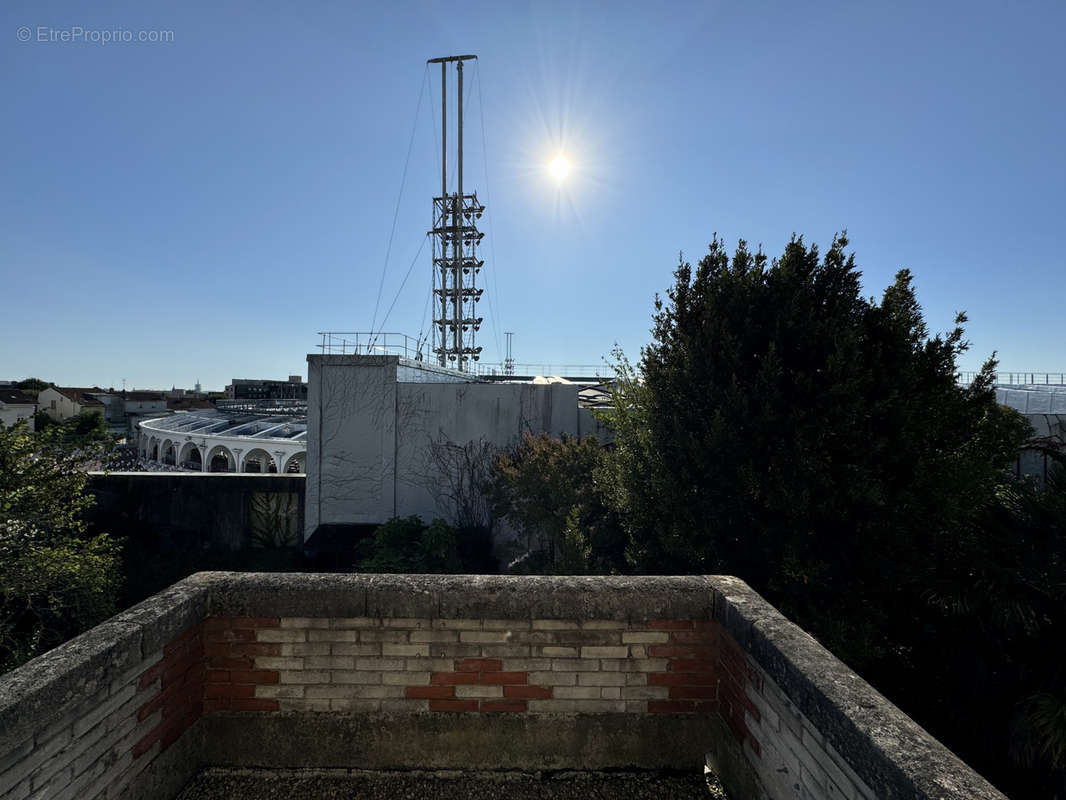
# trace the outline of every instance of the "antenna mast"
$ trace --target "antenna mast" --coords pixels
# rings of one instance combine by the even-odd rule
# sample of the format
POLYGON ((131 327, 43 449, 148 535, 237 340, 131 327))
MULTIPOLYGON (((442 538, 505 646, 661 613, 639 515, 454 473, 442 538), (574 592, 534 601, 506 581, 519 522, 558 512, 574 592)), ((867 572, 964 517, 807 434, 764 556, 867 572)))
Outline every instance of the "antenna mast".
POLYGON ((512 337, 514 336, 514 332, 505 332, 506 342, 506 357, 504 363, 504 375, 513 375, 515 370, 513 357, 512 356, 512 337))
POLYGON ((433 327, 433 351, 440 366, 451 366, 461 371, 471 369, 470 360, 479 361, 482 348, 476 345, 475 339, 483 318, 476 316, 476 305, 484 290, 476 288, 476 280, 484 261, 478 258, 477 249, 484 234, 478 231, 476 220, 482 216, 486 206, 479 203, 476 193, 464 194, 463 181, 463 67, 465 61, 476 59, 476 55, 459 55, 431 59, 426 63, 440 63, 442 92, 442 168, 440 196, 433 198, 433 293, 435 297, 433 327), (449 195, 447 184, 447 70, 450 63, 455 63, 458 84, 457 139, 457 192, 449 195))

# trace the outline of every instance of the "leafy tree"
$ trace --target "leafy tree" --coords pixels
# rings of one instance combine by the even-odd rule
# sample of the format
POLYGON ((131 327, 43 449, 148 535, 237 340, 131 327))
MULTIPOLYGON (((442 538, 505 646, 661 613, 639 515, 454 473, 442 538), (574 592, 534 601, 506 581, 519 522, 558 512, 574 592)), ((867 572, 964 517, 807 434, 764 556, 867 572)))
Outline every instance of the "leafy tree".
POLYGON ((992 766, 989 772, 1016 789, 1018 796, 1066 796, 1066 670, 1061 659, 1048 656, 1059 651, 1066 631, 1066 470, 1059 464, 1042 487, 1030 479, 1005 482, 973 515, 969 523, 952 532, 941 572, 926 594, 929 606, 916 629, 923 634, 913 650, 916 670, 925 680, 914 680, 906 688, 913 703, 935 710, 945 732, 973 762, 992 766), (980 709, 982 724, 975 724, 972 709, 980 709))
POLYGON ((41 379, 32 377, 19 381, 15 384, 17 388, 25 392, 36 394, 53 385, 41 379))
POLYGON ((971 387, 956 385, 956 358, 966 350, 960 313, 950 334, 929 336, 907 270, 900 271, 880 302, 860 296, 859 272, 840 235, 824 255, 795 236, 774 261, 740 243, 731 259, 717 236, 695 269, 682 261, 666 301, 657 298, 652 343, 643 350, 638 372, 621 362, 613 416, 617 444, 611 502, 624 513, 630 539, 628 554, 636 569, 659 572, 729 572, 745 578, 797 619, 803 620, 858 669, 890 648, 901 602, 911 607, 941 559, 938 541, 990 493, 1027 432, 1023 420, 995 405, 990 360, 971 387))
POLYGON ((65 420, 59 420, 42 411, 38 411, 35 415, 35 428, 39 433, 49 429, 54 429, 51 435, 71 445, 77 446, 84 445, 91 447, 103 442, 107 435, 107 428, 103 415, 95 411, 83 411, 65 420))
POLYGON ((88 536, 83 515, 93 500, 86 490, 85 465, 101 458, 105 439, 86 434, 71 444, 62 425, 31 435, 22 425, 0 431, 0 669, 9 669, 114 614, 119 586, 120 547, 106 534, 88 536))
POLYGON ((512 451, 499 453, 494 462, 488 493, 496 515, 505 519, 524 536, 526 556, 515 566, 522 571, 573 574, 605 574, 625 570, 625 537, 618 516, 606 505, 600 477, 605 461, 605 452, 596 438, 534 436, 527 433, 512 451))
POLYGON ((394 518, 377 528, 371 538, 361 543, 358 552, 357 570, 361 572, 380 573, 437 573, 452 574, 464 572, 463 565, 459 557, 455 530, 439 518, 427 527, 417 515, 405 518, 394 518))
POLYGON ((879 300, 861 297, 858 270, 840 235, 823 255, 795 236, 775 261, 741 243, 731 257, 717 237, 695 269, 682 261, 666 299, 656 298, 653 337, 635 369, 618 353, 618 385, 610 418, 617 444, 610 466, 611 504, 622 512, 629 538, 627 556, 638 570, 653 572, 723 572, 741 576, 985 773, 1027 796, 1066 796, 1066 682, 1060 661, 1046 656, 1062 648, 1065 556, 1066 488, 1057 477, 1043 490, 1006 474, 1031 430, 1021 415, 995 404, 992 358, 968 388, 957 385, 957 359, 967 350, 961 313, 948 334, 930 335, 907 270, 901 270, 879 300))

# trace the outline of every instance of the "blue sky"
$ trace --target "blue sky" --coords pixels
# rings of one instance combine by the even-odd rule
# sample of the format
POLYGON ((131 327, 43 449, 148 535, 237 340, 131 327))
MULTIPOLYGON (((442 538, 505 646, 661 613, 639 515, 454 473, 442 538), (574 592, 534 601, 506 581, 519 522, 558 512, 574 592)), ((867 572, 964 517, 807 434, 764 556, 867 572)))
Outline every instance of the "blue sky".
POLYGON ((0 339, 0 378, 42 377, 73 384, 221 387, 233 377, 277 377, 303 372, 320 330, 367 330, 373 317, 397 199, 400 206, 378 316, 397 298, 385 329, 419 335, 431 276, 428 249, 415 263, 403 292, 397 293, 429 225, 431 195, 440 190, 435 128, 439 120, 439 72, 426 72, 425 59, 460 52, 480 55, 468 73, 466 184, 487 201, 482 346, 491 362, 509 329, 518 362, 596 364, 618 343, 634 358, 648 340, 653 296, 669 287, 679 251, 695 262, 715 232, 732 244, 740 237, 778 254, 794 231, 824 246, 846 227, 869 295, 879 295, 899 267, 911 268, 931 330, 945 330, 958 309, 970 313, 968 370, 998 349, 1003 368, 1066 371, 1066 251, 1061 240, 1066 210, 1066 4, 1048 1, 1002 3, 497 2, 295 3, 4 3, 0 10, 0 271, 6 332, 0 339), (171 42, 42 41, 79 27, 86 32, 170 31, 171 42), (570 179, 555 185, 544 167, 560 151, 574 163, 570 179), (401 177, 413 130, 413 147, 402 196, 401 177))

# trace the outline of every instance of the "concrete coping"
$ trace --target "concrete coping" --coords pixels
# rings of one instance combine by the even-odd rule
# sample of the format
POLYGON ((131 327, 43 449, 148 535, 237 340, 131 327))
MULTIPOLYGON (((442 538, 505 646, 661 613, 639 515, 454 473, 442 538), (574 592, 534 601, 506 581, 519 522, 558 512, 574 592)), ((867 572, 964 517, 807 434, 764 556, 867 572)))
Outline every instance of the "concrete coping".
POLYGON ((194 575, 0 678, 0 756, 12 749, 108 683, 140 669, 172 639, 207 616, 453 618, 615 620, 638 623, 654 619, 717 620, 880 797, 1003 800, 1003 795, 807 634, 784 617, 742 581, 729 576, 657 577, 563 577, 436 575, 277 574, 214 572, 194 575))
POLYGON ((711 620, 714 610, 712 579, 704 577, 560 577, 481 575, 437 575, 206 573, 210 614, 240 616, 447 618, 538 619, 595 619, 638 622, 662 618, 711 620), (293 580, 298 581, 298 591, 293 591, 293 580))

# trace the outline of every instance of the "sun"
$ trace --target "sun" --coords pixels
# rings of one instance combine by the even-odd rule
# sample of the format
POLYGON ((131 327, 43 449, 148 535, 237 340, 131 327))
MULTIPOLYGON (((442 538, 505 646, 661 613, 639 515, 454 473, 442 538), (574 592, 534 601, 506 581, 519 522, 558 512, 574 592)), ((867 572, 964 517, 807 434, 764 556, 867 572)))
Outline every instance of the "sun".
POLYGON ((560 154, 553 159, 548 166, 549 172, 554 179, 559 182, 563 181, 569 174, 571 167, 569 160, 564 156, 560 154))

